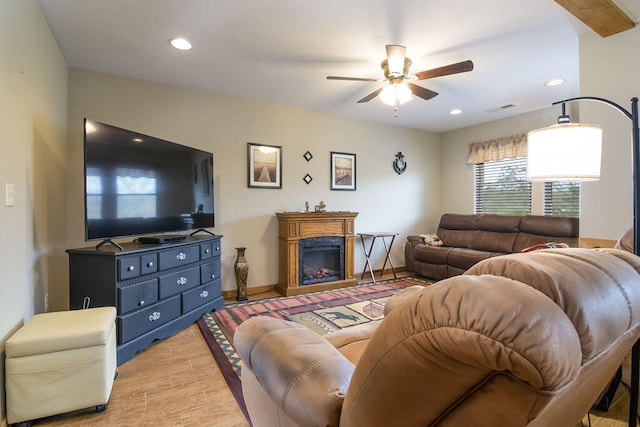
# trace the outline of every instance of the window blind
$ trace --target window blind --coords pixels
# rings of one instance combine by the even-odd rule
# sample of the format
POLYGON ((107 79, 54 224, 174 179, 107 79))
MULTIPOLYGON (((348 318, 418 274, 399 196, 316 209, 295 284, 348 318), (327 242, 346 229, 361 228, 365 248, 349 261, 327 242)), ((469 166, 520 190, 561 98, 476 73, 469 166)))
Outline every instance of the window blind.
POLYGON ((571 217, 579 217, 580 213, 579 209, 580 199, 580 182, 557 181, 555 182, 545 182, 544 187, 544 215, 562 216, 571 217))
POLYGON ((475 165, 475 196, 474 205, 475 213, 482 214, 527 215, 531 213, 531 182, 526 180, 526 169, 527 165, 526 156, 513 159, 507 159, 496 161, 489 161, 475 165))

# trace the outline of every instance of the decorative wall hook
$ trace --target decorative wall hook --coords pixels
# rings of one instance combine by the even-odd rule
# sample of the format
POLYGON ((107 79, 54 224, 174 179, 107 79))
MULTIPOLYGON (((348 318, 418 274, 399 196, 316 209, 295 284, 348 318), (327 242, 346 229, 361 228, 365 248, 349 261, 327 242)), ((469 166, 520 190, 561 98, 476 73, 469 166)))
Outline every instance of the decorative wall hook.
POLYGON ((398 152, 395 157, 397 158, 393 161, 393 167, 396 173, 401 174, 406 170, 407 164, 402 153, 403 152, 398 152))

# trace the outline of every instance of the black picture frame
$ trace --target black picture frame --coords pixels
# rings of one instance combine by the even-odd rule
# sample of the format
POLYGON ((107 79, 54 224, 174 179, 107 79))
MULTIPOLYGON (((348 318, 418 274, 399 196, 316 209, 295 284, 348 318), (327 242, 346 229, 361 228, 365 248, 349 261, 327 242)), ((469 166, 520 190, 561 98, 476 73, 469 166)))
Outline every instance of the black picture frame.
POLYGON ((336 152, 332 151, 330 154, 330 162, 331 166, 330 177, 331 181, 330 188, 332 190, 347 191, 356 191, 356 154, 352 153, 336 152))
POLYGON ((247 146, 248 150, 247 158, 248 188, 257 188, 282 189, 282 147, 278 146, 259 144, 249 142, 247 146))

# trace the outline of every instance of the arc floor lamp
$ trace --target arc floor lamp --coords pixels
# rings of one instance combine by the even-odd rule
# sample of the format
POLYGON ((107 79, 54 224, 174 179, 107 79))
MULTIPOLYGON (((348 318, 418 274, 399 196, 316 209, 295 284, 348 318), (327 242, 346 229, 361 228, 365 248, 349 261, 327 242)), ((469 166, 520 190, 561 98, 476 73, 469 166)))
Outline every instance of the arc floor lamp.
MULTIPOLYGON (((606 104, 614 108, 632 121, 633 190, 633 218, 634 254, 640 255, 639 241, 640 226, 640 138, 637 96, 631 99, 631 112, 611 100, 595 97, 577 97, 555 102, 551 105, 562 104, 562 113, 556 125, 531 131, 528 135, 528 152, 527 179, 534 181, 556 181, 565 180, 586 181, 599 179, 602 135, 602 127, 595 125, 573 124, 565 113, 565 104, 578 101, 593 101, 606 104)), ((629 412, 629 426, 635 427, 637 422, 640 363, 640 340, 634 344, 632 351, 631 380, 631 392, 629 412)))

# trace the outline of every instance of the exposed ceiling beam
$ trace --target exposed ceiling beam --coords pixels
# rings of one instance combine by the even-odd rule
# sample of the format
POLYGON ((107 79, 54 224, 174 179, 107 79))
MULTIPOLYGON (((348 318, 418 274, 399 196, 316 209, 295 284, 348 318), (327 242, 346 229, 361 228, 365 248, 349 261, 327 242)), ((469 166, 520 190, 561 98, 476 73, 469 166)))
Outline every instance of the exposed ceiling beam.
POLYGON ((636 24, 611 0, 554 0, 560 5, 592 29, 602 37, 606 37, 633 28, 636 24))

